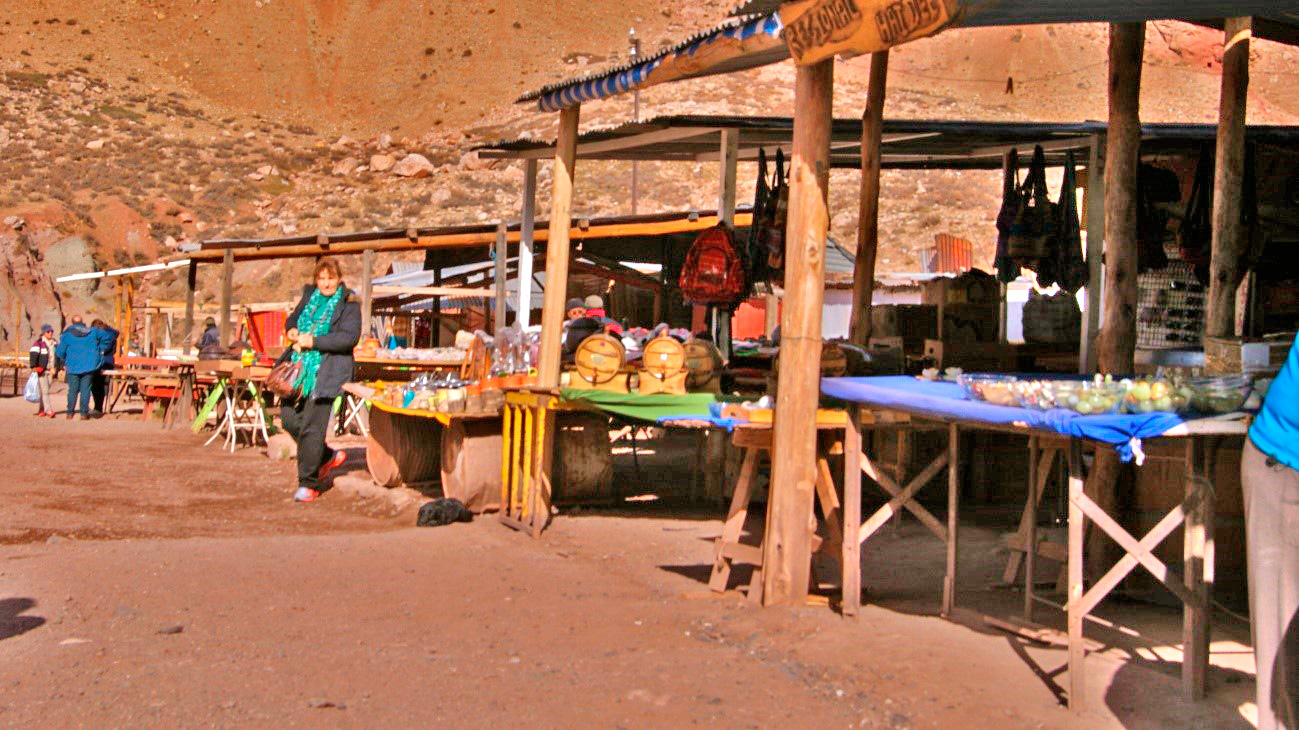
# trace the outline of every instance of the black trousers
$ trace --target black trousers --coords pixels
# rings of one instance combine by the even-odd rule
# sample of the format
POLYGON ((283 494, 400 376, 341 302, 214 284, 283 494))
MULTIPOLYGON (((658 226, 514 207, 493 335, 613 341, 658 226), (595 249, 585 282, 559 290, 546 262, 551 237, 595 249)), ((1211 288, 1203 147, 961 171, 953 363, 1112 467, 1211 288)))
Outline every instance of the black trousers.
POLYGON ((93 401, 93 410, 97 413, 103 413, 104 409, 104 404, 108 383, 108 379, 101 369, 93 372, 91 379, 91 393, 93 401))
POLYGON ((334 398, 299 398, 293 403, 284 405, 281 410, 281 417, 284 428, 297 442, 298 486, 319 489, 318 471, 333 455, 333 451, 325 444, 326 430, 333 406, 334 398))

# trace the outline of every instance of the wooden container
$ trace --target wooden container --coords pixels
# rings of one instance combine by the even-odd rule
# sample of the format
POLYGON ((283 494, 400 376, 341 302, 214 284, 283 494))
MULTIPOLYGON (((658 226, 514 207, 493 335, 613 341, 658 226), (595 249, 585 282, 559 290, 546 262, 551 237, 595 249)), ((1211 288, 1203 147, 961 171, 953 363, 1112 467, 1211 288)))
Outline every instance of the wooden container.
POLYGON ((1205 373, 1211 375, 1224 375, 1244 373, 1265 373, 1279 371, 1284 363, 1294 339, 1293 333, 1274 338, 1260 339, 1205 337, 1204 342, 1205 364, 1205 373))
POLYGON ((599 333, 588 337, 579 344, 574 357, 574 370, 568 387, 582 389, 608 390, 614 392, 629 392, 629 373, 625 368, 625 349, 618 339, 607 334, 599 333))
POLYGON ((684 345, 685 359, 685 367, 688 373, 686 380, 686 389, 691 392, 709 392, 721 394, 720 379, 722 367, 722 358, 720 352, 714 344, 705 340, 691 339, 684 345))
POLYGON ((642 394, 684 394, 686 390, 686 355, 684 347, 674 338, 664 335, 655 338, 646 343, 642 356, 642 366, 638 381, 638 392, 642 394))

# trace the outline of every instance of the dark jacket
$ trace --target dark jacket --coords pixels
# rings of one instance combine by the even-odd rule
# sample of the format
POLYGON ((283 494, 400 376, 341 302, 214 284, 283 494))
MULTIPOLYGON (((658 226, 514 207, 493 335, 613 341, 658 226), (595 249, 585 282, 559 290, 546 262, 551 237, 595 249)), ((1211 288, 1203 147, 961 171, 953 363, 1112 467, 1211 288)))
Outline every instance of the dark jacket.
MULTIPOLYGON (((354 366, 352 353, 360 338, 361 322, 360 305, 353 299, 351 290, 344 288, 344 300, 336 307, 328 333, 314 338, 313 349, 322 353, 321 361, 312 398, 330 398, 340 395, 342 384, 351 380, 354 366)), ((302 297, 286 321, 286 330, 298 328, 298 320, 315 287, 304 285, 302 297)))
POLYGON ((78 375, 96 371, 100 365, 100 348, 99 339, 94 331, 82 324, 72 324, 62 333, 55 352, 58 359, 63 362, 67 372, 72 375, 78 375))
POLYGON ((53 349, 48 341, 43 337, 38 337, 31 347, 29 353, 29 367, 34 370, 40 368, 47 372, 52 369, 53 359, 53 349))
POLYGON ((101 327, 92 327, 91 331, 97 339, 99 350, 99 364, 96 369, 111 369, 115 363, 115 353, 119 336, 119 332, 111 327, 105 325, 101 327))
POLYGON ((220 345, 220 339, 219 330, 217 326, 213 325, 205 329, 200 338, 197 344, 197 349, 202 350, 212 345, 220 345))

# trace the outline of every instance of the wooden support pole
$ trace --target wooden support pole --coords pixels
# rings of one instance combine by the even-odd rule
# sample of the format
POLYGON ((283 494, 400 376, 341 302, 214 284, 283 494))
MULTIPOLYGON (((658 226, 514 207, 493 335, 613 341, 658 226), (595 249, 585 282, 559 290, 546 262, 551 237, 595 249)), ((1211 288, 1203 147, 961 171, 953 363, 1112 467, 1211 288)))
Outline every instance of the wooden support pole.
POLYGON ((1093 134, 1089 151, 1088 176, 1086 195, 1086 260, 1089 272, 1089 278, 1085 290, 1085 300, 1079 368, 1080 374, 1089 374, 1097 371, 1098 359, 1096 337, 1099 329, 1104 275, 1103 266, 1105 211, 1104 161, 1105 137, 1093 134))
POLYGON ((557 387, 559 383, 561 342, 560 338, 567 292, 569 261, 571 211, 580 105, 561 109, 552 180, 552 210, 550 218, 546 265, 546 285, 543 303, 541 345, 539 357, 539 384, 544 387, 557 387))
POLYGON ((1068 643, 1068 672, 1069 678, 1068 705, 1071 710, 1080 711, 1085 705, 1085 683, 1083 629, 1085 614, 1081 606, 1083 595, 1084 514, 1080 503, 1083 493, 1082 447, 1079 439, 1071 438, 1068 449, 1068 477, 1069 509, 1067 533, 1068 563, 1068 589, 1066 602, 1068 643))
POLYGON ((854 265, 853 296, 850 325, 850 341, 860 346, 866 346, 871 336, 871 317, 874 277, 878 245, 881 151, 882 130, 889 50, 872 53, 867 103, 862 120, 861 149, 861 169, 857 247, 854 265))
POLYGON ((537 175, 538 162, 534 159, 525 160, 524 172, 523 201, 520 229, 519 258, 517 273, 519 285, 519 302, 516 312, 516 319, 521 329, 530 326, 531 299, 534 259, 534 233, 537 175))
POLYGON ((942 616, 951 617, 955 606, 958 563, 957 558, 959 527, 959 494, 960 488, 959 473, 959 427, 955 422, 949 425, 948 450, 948 494, 946 566, 942 604, 942 616))
MULTIPOLYGON (((721 133, 720 154, 720 171, 718 209, 719 224, 733 225, 736 205, 736 191, 739 133, 736 129, 723 129, 721 133)), ((731 313, 718 310, 717 344, 724 360, 729 360, 731 354, 731 313)))
POLYGON ((1137 177, 1141 139, 1139 115, 1139 98, 1145 27, 1143 23, 1110 24, 1109 65, 1109 122, 1104 170, 1106 257, 1104 288, 1104 319, 1097 361, 1102 372, 1124 374, 1133 372, 1136 335, 1138 222, 1138 200, 1137 177))
POLYGON ((507 312, 507 299, 506 295, 508 247, 507 240, 508 225, 503 221, 498 223, 496 241, 494 247, 494 287, 495 291, 494 308, 494 333, 498 333, 506 326, 507 312))
POLYGON ((862 471, 860 466, 862 450, 861 415, 860 408, 855 404, 848 407, 848 422, 845 431, 844 454, 844 494, 841 599, 842 613, 846 616, 855 616, 859 610, 861 595, 861 541, 860 534, 861 512, 861 479, 862 471))
MULTIPOLYGON (((1103 287, 1103 321, 1097 354, 1098 370, 1105 373, 1128 374, 1135 370, 1136 316, 1138 296, 1137 261, 1138 239, 1138 201, 1137 176, 1141 138, 1139 115, 1139 97, 1145 27, 1143 23, 1110 24, 1109 61, 1109 120, 1104 169, 1105 241, 1106 245, 1103 287)), ((1088 496, 1106 512, 1112 513, 1117 504, 1117 483, 1121 467, 1117 454, 1113 449, 1099 449, 1086 485, 1088 496)), ((1094 531, 1088 541, 1088 563, 1099 571, 1110 564, 1111 545, 1099 531, 1094 531)))
POLYGON ((197 263, 192 260, 188 266, 185 308, 185 323, 183 347, 183 354, 190 355, 194 341, 194 312, 197 283, 197 263))
POLYGON ((360 304, 361 310, 361 333, 362 339, 372 336, 373 280, 375 253, 373 249, 365 249, 362 256, 361 288, 360 292, 361 300, 360 304))
POLYGON ((173 316, 172 312, 168 311, 165 314, 163 338, 163 343, 164 349, 170 350, 173 346, 172 342, 173 332, 173 316))
POLYGON ((791 158, 789 208, 786 236, 785 306, 782 318, 781 365, 778 378, 778 396, 774 414, 773 441, 781 447, 774 450, 764 552, 763 604, 802 603, 807 595, 810 569, 812 509, 817 476, 816 455, 816 411, 819 399, 819 377, 822 342, 821 331, 826 239, 829 225, 828 200, 830 126, 832 120, 833 60, 796 68, 793 150, 791 158))
POLYGON ((1210 278, 1205 335, 1212 337, 1229 337, 1235 334, 1237 289, 1244 275, 1242 261, 1247 251, 1249 238, 1242 215, 1245 168, 1246 101, 1249 78, 1249 50, 1252 27, 1252 17, 1227 18, 1224 23, 1225 34, 1219 117, 1215 157, 1210 278))
POLYGON ((234 249, 227 249, 224 254, 222 274, 222 283, 219 327, 220 343, 223 347, 229 344, 232 330, 232 308, 234 268, 234 249))
POLYGON ((1184 694, 1188 700, 1204 699, 1208 674, 1211 622, 1209 602, 1212 596, 1213 574, 1213 521, 1214 495, 1201 471, 1196 437, 1185 438, 1186 483, 1185 494, 1188 499, 1198 492, 1200 497, 1186 515, 1184 527, 1184 554, 1183 579, 1188 593, 1194 598, 1194 603, 1183 607, 1183 658, 1182 677, 1184 694))
POLYGON ((768 338, 773 337, 774 332, 779 323, 780 303, 780 297, 773 292, 768 292, 764 298, 764 335, 768 338))

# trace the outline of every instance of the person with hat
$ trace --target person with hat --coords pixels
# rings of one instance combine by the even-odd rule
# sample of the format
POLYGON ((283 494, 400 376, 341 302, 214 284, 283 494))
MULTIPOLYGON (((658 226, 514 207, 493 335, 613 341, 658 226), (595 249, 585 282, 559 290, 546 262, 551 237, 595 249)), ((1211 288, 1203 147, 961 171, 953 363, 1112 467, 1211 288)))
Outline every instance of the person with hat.
POLYGON ((586 308, 585 316, 599 321, 604 327, 604 331, 614 334, 620 337, 623 333, 623 329, 617 321, 607 316, 602 298, 597 294, 592 294, 585 297, 584 304, 586 308))
POLYGON ((48 324, 43 324, 40 334, 32 345, 29 352, 29 364, 31 369, 37 376, 37 381, 40 397, 36 416, 47 416, 51 418, 56 416, 50 396, 51 373, 53 369, 55 345, 54 338, 54 328, 48 324))
POLYGON ((67 376, 68 389, 67 404, 67 418, 72 420, 79 405, 82 420, 90 419, 91 390, 94 373, 100 367, 101 356, 100 341, 97 335, 86 325, 80 316, 73 316, 71 325, 61 334, 55 350, 56 359, 62 362, 67 376))

